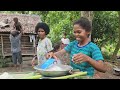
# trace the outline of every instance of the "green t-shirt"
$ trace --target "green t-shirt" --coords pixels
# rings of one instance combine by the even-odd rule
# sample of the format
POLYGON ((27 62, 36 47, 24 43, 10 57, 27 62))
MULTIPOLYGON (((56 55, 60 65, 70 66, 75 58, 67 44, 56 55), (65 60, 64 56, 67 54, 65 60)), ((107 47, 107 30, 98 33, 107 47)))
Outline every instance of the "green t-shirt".
POLYGON ((93 76, 94 74, 94 69, 89 63, 85 62, 79 63, 81 64, 75 64, 73 61, 72 63, 72 58, 74 54, 82 53, 90 57, 94 60, 98 61, 99 60, 104 60, 104 59, 100 50, 98 46, 95 44, 91 42, 90 42, 84 46, 80 47, 79 45, 78 47, 78 41, 76 40, 72 42, 64 48, 70 55, 70 64, 73 68, 74 69, 79 69, 81 71, 87 71, 87 75, 89 76, 93 76))

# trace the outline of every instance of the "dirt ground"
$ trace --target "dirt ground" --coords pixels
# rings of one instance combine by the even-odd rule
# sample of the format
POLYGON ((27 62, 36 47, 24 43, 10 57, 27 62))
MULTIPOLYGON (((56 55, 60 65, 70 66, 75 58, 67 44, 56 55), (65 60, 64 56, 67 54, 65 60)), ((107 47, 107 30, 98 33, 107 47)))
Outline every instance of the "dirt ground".
POLYGON ((107 72, 105 73, 103 73, 96 71, 94 77, 96 79, 120 79, 120 76, 118 76, 114 74, 114 69, 113 71, 114 66, 118 66, 116 67, 120 68, 120 62, 118 62, 114 63, 114 64, 109 62, 105 62, 105 63, 107 67, 107 72))
POLYGON ((35 71, 32 66, 31 66, 29 61, 24 61, 24 62, 23 66, 22 71, 19 71, 19 69, 14 68, 12 64, 13 63, 9 64, 9 66, 2 68, 0 68, 0 73, 6 72, 24 72, 35 71))
MULTIPOLYGON (((31 58, 27 57, 29 58, 23 58, 23 65, 22 68, 23 66, 22 71, 23 72, 35 71, 31 65, 31 62, 32 58, 30 57, 31 58)), ((7 72, 21 72, 19 70, 13 67, 13 63, 12 62, 8 62, 10 63, 7 63, 7 67, 0 68, 0 73, 7 72)))
MULTIPOLYGON (((103 73, 96 71, 95 72, 94 78, 97 79, 120 79, 120 76, 117 76, 112 73, 114 73, 113 69, 113 65, 115 65, 119 67, 120 67, 120 62, 119 62, 112 64, 109 62, 105 62, 107 67, 108 67, 108 69, 106 73, 103 73)), ((25 60, 27 61, 23 61, 23 67, 22 72, 24 72, 35 71, 31 65, 31 60, 25 60)), ((20 72, 14 68, 11 62, 8 67, 0 68, 0 73, 7 72, 20 72)))

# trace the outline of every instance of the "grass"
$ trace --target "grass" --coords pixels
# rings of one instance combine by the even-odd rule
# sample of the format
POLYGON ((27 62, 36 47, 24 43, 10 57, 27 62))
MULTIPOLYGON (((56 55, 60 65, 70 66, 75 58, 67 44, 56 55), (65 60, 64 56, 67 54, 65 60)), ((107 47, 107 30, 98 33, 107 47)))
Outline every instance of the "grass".
MULTIPOLYGON (((108 44, 110 43, 107 44, 103 47, 101 49, 103 55, 105 59, 110 59, 115 49, 116 45, 117 44, 112 43, 108 44)), ((120 51, 119 49, 117 56, 120 56, 120 51)))

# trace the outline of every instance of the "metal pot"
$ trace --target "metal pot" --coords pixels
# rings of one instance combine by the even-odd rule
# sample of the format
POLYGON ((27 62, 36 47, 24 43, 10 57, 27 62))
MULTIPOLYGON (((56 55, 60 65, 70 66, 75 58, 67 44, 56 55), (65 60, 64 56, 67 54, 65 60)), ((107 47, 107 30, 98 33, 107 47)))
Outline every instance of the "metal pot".
MULTIPOLYGON (((33 68, 39 71, 38 72, 42 75, 46 77, 55 77, 62 76, 70 74, 70 71, 74 69, 72 67, 68 65, 64 65, 58 64, 57 66, 63 69, 61 70, 57 70, 59 71, 55 70, 43 69, 41 69, 36 66, 33 68)), ((51 68, 54 67, 53 65, 51 68)))

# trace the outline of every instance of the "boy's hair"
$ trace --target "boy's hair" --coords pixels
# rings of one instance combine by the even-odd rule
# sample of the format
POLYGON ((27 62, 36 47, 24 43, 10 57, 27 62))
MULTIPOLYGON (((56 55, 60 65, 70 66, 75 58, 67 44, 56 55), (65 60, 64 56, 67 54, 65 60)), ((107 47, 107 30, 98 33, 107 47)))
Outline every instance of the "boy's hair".
POLYGON ((84 31, 90 32, 92 28, 90 21, 86 18, 82 17, 81 18, 73 23, 73 25, 78 24, 84 29, 86 30, 84 31))
POLYGON ((20 33, 16 30, 13 30, 11 33, 12 36, 14 37, 18 35, 20 33))
POLYGON ((18 18, 16 17, 12 19, 15 21, 18 21, 18 18))
POLYGON ((39 28, 43 29, 44 30, 46 35, 49 34, 50 30, 48 25, 45 23, 40 22, 40 23, 37 24, 35 28, 35 32, 38 33, 39 28))
POLYGON ((67 34, 68 33, 64 32, 64 36, 67 36, 67 34))
POLYGON ((56 52, 60 49, 61 43, 61 41, 58 42, 53 45, 53 50, 49 51, 50 52, 56 52))
POLYGON ((61 41, 57 41, 59 42, 55 43, 53 47, 56 52, 60 47, 62 42, 61 41))

